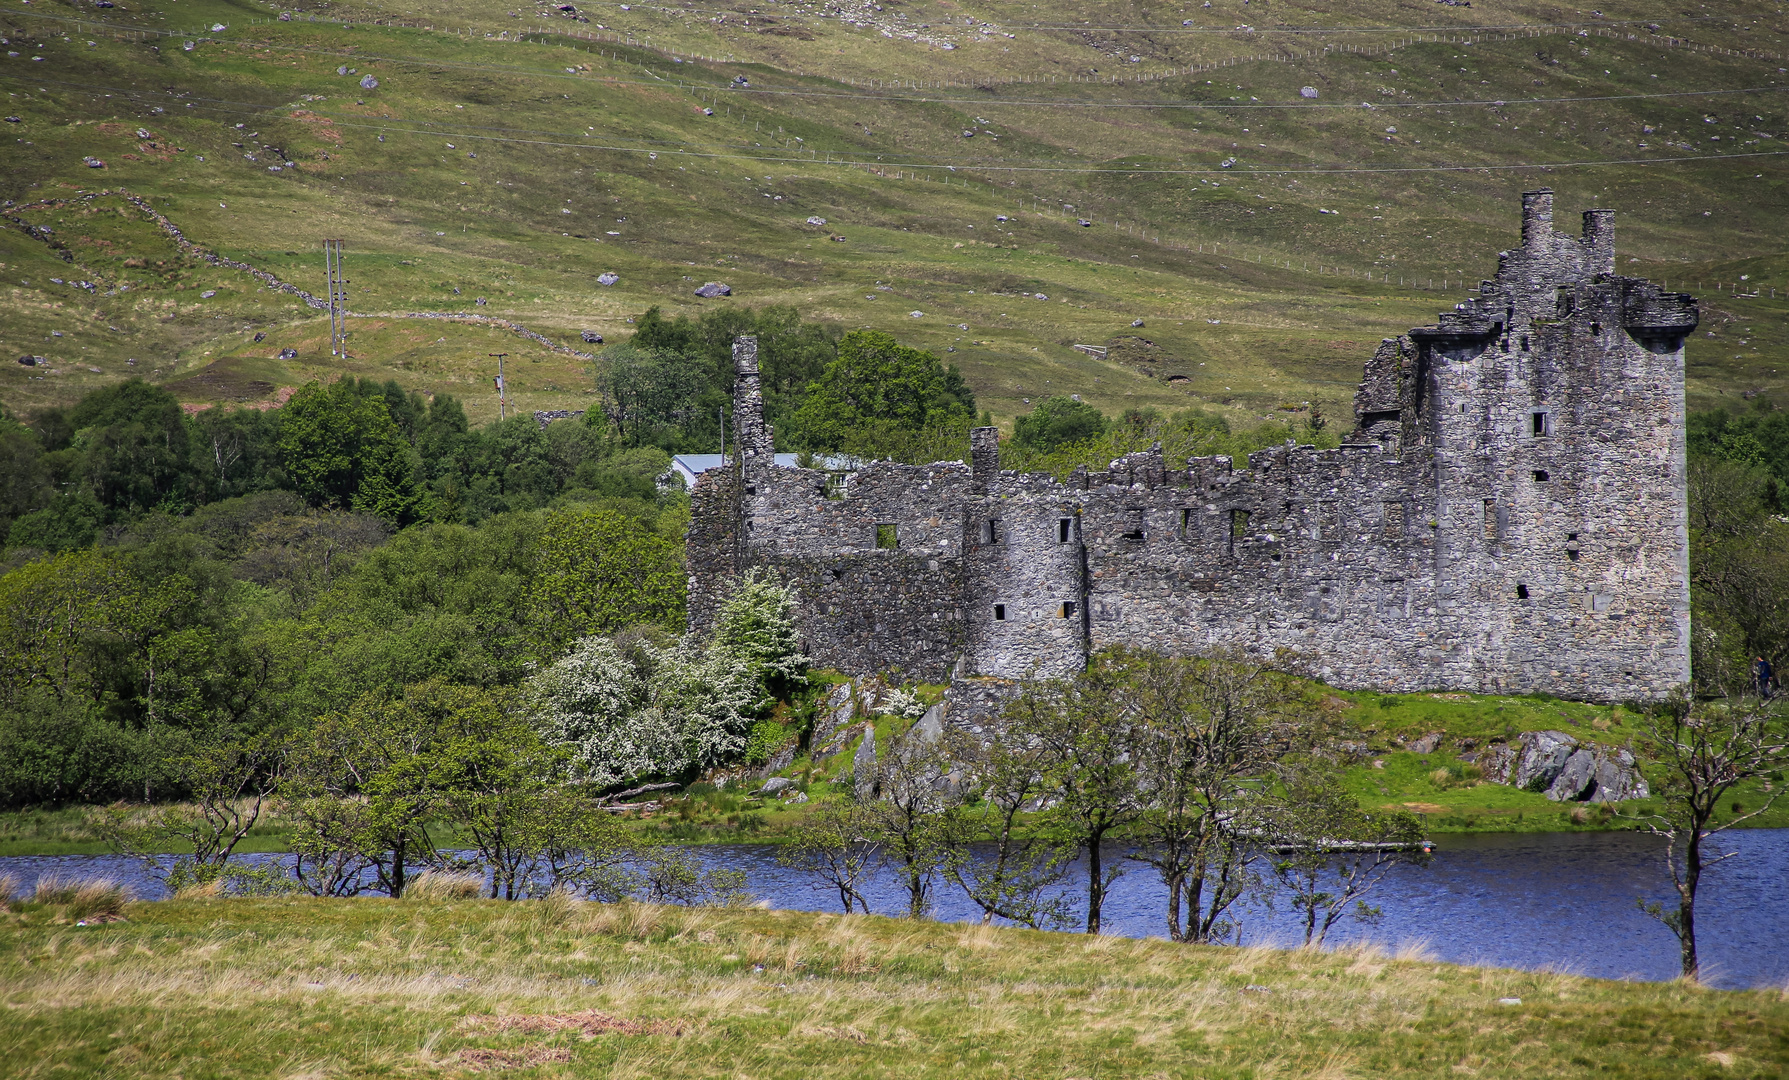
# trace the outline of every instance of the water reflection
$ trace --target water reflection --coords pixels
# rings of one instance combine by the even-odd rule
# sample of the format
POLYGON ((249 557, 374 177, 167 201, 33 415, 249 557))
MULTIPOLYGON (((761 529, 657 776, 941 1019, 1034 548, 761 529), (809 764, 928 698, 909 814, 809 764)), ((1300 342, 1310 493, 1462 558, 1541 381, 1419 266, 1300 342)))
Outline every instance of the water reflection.
MULTIPOLYGON (((1393 945, 1422 941, 1438 959, 1454 962, 1559 970, 1599 977, 1659 980, 1677 976, 1677 946, 1671 934, 1636 908, 1636 898, 1666 899, 1671 893, 1655 839, 1633 834, 1506 834, 1442 838, 1430 868, 1400 868, 1370 900, 1385 911, 1383 922, 1366 928, 1347 921, 1332 931, 1331 941, 1371 940, 1393 945)), ((1712 985, 1731 988, 1789 984, 1789 891, 1789 830, 1743 830, 1725 836, 1741 855, 1715 870, 1704 884, 1698 916, 1704 971, 1712 985)), ((694 849, 708 866, 746 870, 752 893, 783 909, 837 911, 837 893, 813 879, 779 867, 770 845, 726 845, 694 849)), ((1130 936, 1165 935, 1165 891, 1149 869, 1137 865, 1115 884, 1103 918, 1107 932, 1130 936)), ((141 897, 161 898, 161 883, 136 861, 108 855, 0 858, 0 873, 10 873, 28 888, 43 873, 110 875, 130 883, 141 897)), ((1239 910, 1245 942, 1279 944, 1297 941, 1297 918, 1282 902, 1277 913, 1254 904, 1239 910)), ((863 890, 874 912, 896 916, 906 912, 905 894, 892 874, 883 873, 863 890)), ((939 886, 934 916, 946 921, 979 919, 980 914, 953 886, 939 886)), ((249 855, 242 860, 260 864, 288 856, 249 855)))

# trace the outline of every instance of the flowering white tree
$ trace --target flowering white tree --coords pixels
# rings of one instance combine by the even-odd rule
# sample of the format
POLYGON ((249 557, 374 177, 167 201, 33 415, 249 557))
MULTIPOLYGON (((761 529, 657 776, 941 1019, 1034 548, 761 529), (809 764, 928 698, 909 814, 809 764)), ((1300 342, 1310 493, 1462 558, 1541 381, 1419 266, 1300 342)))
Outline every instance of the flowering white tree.
MULTIPOLYGON (((546 740, 569 747, 578 770, 588 779, 605 787, 642 774, 676 771, 684 765, 681 734, 671 717, 652 703, 650 683, 632 659, 607 637, 589 637, 576 642, 571 653, 536 676, 530 685, 533 713, 546 740)), ((641 645, 642 652, 653 653, 651 645, 641 645)))
POLYGON ((652 774, 665 775, 733 760, 743 754, 753 721, 805 680, 806 662, 800 651, 792 591, 767 572, 749 571, 722 605, 712 634, 706 641, 689 634, 666 648, 644 639, 631 643, 632 656, 611 638, 591 637, 577 642, 571 653, 535 677, 530 688, 537 720, 546 739, 570 747, 583 776, 605 787, 652 774))

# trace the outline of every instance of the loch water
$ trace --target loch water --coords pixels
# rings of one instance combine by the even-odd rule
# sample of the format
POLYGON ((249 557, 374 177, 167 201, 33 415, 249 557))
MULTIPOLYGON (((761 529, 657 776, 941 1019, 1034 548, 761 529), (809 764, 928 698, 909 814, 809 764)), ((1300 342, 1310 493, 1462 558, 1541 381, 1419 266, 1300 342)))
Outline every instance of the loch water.
MULTIPOLYGON (((1330 944, 1369 940, 1393 948, 1421 944, 1432 957, 1449 962, 1557 971, 1606 978, 1664 981, 1679 973, 1676 939, 1637 906, 1640 899, 1673 902, 1659 840, 1635 833, 1536 833, 1528 834, 1442 835, 1429 867, 1400 867, 1369 898, 1384 914, 1371 926, 1346 920, 1330 934, 1330 944)), ((1719 842, 1738 853, 1706 876, 1698 907, 1699 944, 1707 982, 1724 989, 1789 985, 1789 829, 1759 829, 1724 833, 1719 842)), ((745 871, 752 894, 778 908, 837 912, 837 893, 815 879, 778 866, 774 845, 711 845, 691 849, 706 865, 745 871)), ((41 874, 109 876, 127 883, 145 900, 166 895, 158 878, 136 860, 109 856, 31 856, 0 858, 0 874, 12 874, 27 890, 41 874)), ((1114 885, 1104 913, 1104 932, 1129 936, 1165 936, 1165 891, 1151 869, 1135 863, 1114 885)), ((1282 897, 1272 911, 1255 903, 1238 909, 1244 943, 1286 945, 1298 941, 1298 919, 1282 897)), ((883 872, 865 890, 873 912, 898 916, 906 911, 906 894, 891 873, 883 872)), ((932 916, 945 921, 978 920, 979 914, 953 885, 938 883, 932 916)), ((249 863, 285 859, 277 855, 242 856, 249 863)))

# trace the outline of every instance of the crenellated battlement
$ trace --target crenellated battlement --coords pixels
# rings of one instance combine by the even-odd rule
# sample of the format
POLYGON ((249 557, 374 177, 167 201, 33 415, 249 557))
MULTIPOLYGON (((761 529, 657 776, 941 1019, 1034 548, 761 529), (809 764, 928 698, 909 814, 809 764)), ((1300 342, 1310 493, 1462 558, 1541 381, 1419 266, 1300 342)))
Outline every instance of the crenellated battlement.
POLYGON ((1523 196, 1521 248, 1501 253, 1497 275, 1431 325, 1382 342, 1365 365, 1354 403, 1355 427, 1335 450, 1290 443, 1253 452, 1241 469, 1227 455, 1167 462, 1159 445, 1065 477, 1001 470, 997 429, 974 429, 969 463, 871 463, 834 482, 823 472, 774 465, 751 339, 735 345, 738 469, 705 473, 694 490, 689 549, 692 623, 710 618, 723 580, 750 565, 772 565, 796 585, 808 647, 817 662, 857 673, 898 669, 912 677, 1063 675, 1079 669, 1093 650, 1120 642, 1182 652, 1219 645, 1298 650, 1335 685, 1402 690, 1538 691, 1598 700, 1658 697, 1688 677, 1687 520, 1683 468, 1683 343, 1699 318, 1694 298, 1614 273, 1613 213, 1586 211, 1580 238, 1554 232, 1551 191, 1523 196))

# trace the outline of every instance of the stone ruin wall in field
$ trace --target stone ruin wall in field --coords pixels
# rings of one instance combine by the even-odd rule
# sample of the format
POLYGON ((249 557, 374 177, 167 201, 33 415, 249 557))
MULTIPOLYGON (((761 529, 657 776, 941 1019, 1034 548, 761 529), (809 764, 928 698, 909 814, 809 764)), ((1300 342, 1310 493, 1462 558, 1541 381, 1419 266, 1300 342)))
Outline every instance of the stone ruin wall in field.
POLYGON ((1498 274, 1436 324, 1384 342, 1368 363, 1355 403, 1356 428, 1338 450, 1289 445, 1256 452, 1239 471, 1226 456, 1168 463, 1158 450, 1130 455, 1097 472, 1078 471, 1066 480, 1000 470, 995 429, 972 432, 972 462, 911 466, 881 461, 841 476, 775 465, 759 396, 755 341, 736 343, 738 456, 733 468, 708 471, 695 486, 688 551, 692 623, 706 624, 728 579, 754 565, 772 567, 797 586, 806 642, 815 662, 856 674, 895 670, 934 683, 965 675, 1017 678, 1074 673, 1092 651, 1117 642, 1182 652, 1218 645, 1299 650, 1330 684, 1348 688, 1550 693, 1591 700, 1653 699, 1689 677, 1683 342, 1699 321, 1694 298, 1615 274, 1611 211, 1586 211, 1581 239, 1554 232, 1550 191, 1524 194, 1521 247, 1501 254, 1498 274))

